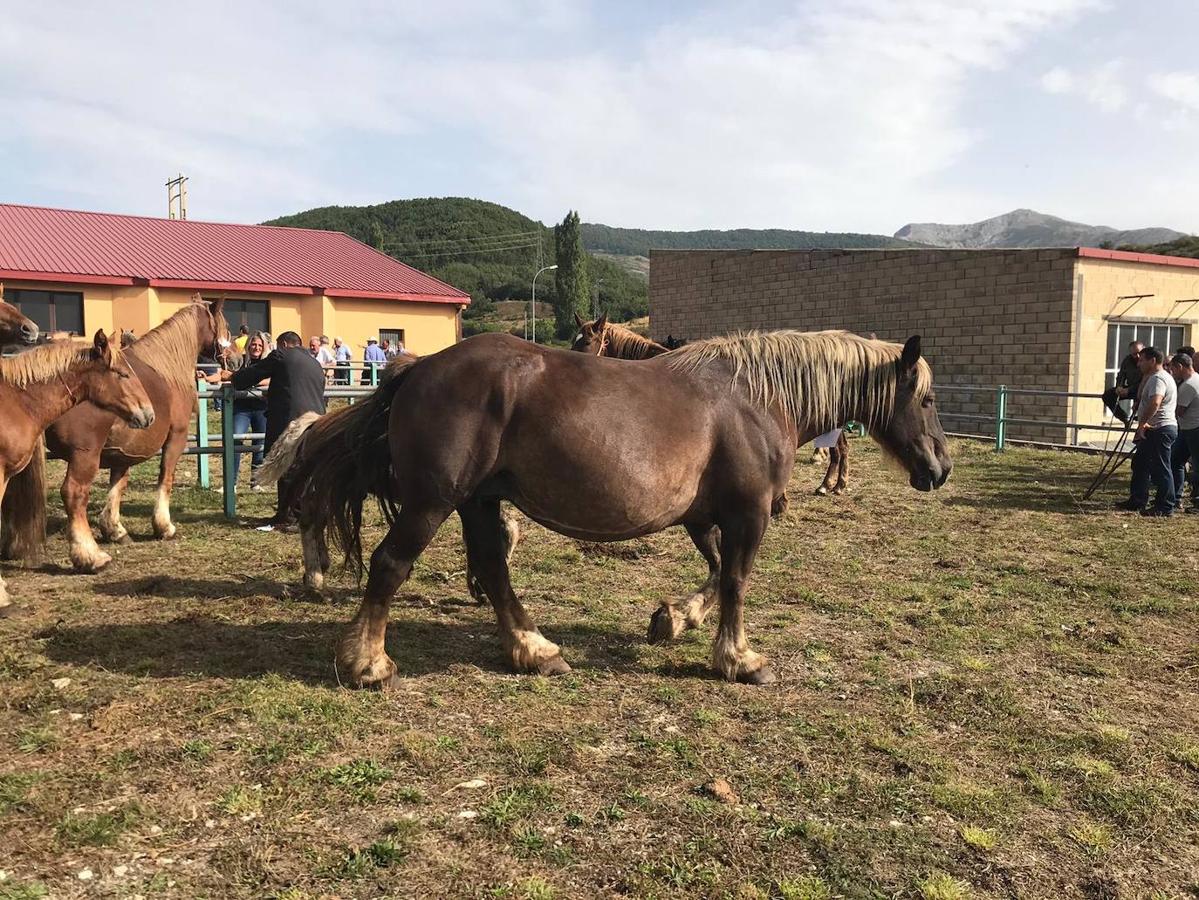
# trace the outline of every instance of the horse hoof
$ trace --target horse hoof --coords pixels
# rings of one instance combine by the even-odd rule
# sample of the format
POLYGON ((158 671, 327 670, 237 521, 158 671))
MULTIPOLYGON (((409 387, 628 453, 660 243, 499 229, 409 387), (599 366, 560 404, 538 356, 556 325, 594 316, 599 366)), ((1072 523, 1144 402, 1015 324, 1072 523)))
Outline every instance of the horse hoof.
POLYGON ((661 606, 652 614, 647 635, 647 641, 651 644, 663 643, 675 639, 675 632, 673 618, 669 609, 661 606))
POLYGON ((822 485, 815 489, 814 494, 818 496, 824 496, 828 494, 828 489, 822 485))
POLYGON ((132 537, 127 532, 120 535, 121 536, 106 538, 111 543, 119 545, 129 545, 133 543, 132 537))
POLYGON ((374 685, 380 692, 388 692, 400 689, 403 685, 403 681, 399 675, 393 671, 389 676, 374 685))
POLYGON ((777 678, 771 669, 764 665, 753 671, 739 673, 737 680, 742 683, 758 686, 763 686, 775 683, 777 678))
POLYGON ((101 552, 91 559, 73 563, 77 573, 84 574, 97 574, 112 562, 112 557, 105 553, 101 552))
POLYGON ((545 676, 554 676, 567 674, 571 672, 571 668, 565 661, 559 653, 537 665, 536 673, 545 676))

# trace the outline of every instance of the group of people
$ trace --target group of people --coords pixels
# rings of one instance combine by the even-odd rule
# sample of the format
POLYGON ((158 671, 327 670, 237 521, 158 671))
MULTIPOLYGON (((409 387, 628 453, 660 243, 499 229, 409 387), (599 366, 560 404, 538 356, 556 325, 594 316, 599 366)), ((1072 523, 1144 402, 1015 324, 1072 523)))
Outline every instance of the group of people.
MULTIPOLYGON (((352 353, 351 349, 339 336, 333 338, 331 346, 328 335, 311 336, 309 344, 309 353, 320 363, 328 381, 341 386, 349 386, 352 382, 351 371, 352 353)), ((397 341, 394 347, 388 339, 384 339, 381 344, 376 338, 370 337, 364 349, 363 362, 381 367, 397 356, 408 353, 401 342, 397 341)), ((360 383, 371 384, 370 371, 371 366, 365 366, 360 383)))
POLYGON ((1195 347, 1181 347, 1168 357, 1159 349, 1135 341, 1129 344, 1129 353, 1122 362, 1114 385, 1104 393, 1103 402, 1116 418, 1129 427, 1135 416, 1136 425, 1129 497, 1117 507, 1152 517, 1168 517, 1182 510, 1188 481, 1186 469, 1190 466, 1188 513, 1199 513, 1199 375, 1195 370, 1195 347), (1156 492, 1150 504, 1150 485, 1156 492), (1126 402, 1131 403, 1130 411, 1123 408, 1126 402))

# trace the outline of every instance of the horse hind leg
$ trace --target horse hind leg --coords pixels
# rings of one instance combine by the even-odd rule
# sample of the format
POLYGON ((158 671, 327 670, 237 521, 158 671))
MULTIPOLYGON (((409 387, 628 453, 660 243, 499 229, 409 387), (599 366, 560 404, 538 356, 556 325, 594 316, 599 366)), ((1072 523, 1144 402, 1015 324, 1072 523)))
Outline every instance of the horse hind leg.
POLYGON ((162 450, 158 486, 152 518, 152 525, 155 536, 161 540, 171 540, 177 535, 177 529, 170 517, 170 501, 177 464, 186 448, 187 434, 184 430, 171 432, 162 450))
POLYGON ((560 648, 542 635, 512 590, 507 563, 511 542, 511 535, 507 523, 502 520, 499 502, 495 500, 470 500, 459 509, 470 567, 492 603, 496 613, 502 645, 515 671, 549 675, 565 674, 571 670, 561 655, 560 648))
POLYGON ((358 686, 391 687, 397 682, 396 665, 385 652, 385 639, 390 603, 396 592, 411 574, 414 562, 432 539, 451 511, 447 508, 419 507, 415 504, 405 504, 398 518, 372 555, 367 584, 361 606, 339 642, 336 653, 339 676, 358 686))
MULTIPOLYGON (((513 513, 505 507, 501 506, 501 538, 503 542, 505 562, 509 566, 521 537, 519 522, 513 513)), ((469 593, 478 605, 487 604, 489 600, 481 582, 475 574, 471 565, 468 554, 466 573, 466 579, 469 593)))
POLYGON ((659 643, 677 639, 684 631, 700 627, 716 602, 720 573, 720 561, 718 548, 719 530, 714 526, 707 528, 687 525, 687 531, 697 549, 708 564, 708 577, 698 589, 682 600, 664 600, 651 617, 647 638, 650 643, 659 643))
POLYGON ((110 486, 100 518, 100 528, 103 539, 111 543, 129 543, 131 539, 121 520, 120 510, 123 497, 128 485, 129 477, 129 466, 114 466, 110 471, 110 486))
POLYGON ((839 437, 830 462, 829 475, 833 470, 833 463, 835 457, 836 473, 836 482, 832 489, 832 494, 840 494, 844 492, 847 486, 848 468, 848 441, 846 432, 843 430, 839 437))

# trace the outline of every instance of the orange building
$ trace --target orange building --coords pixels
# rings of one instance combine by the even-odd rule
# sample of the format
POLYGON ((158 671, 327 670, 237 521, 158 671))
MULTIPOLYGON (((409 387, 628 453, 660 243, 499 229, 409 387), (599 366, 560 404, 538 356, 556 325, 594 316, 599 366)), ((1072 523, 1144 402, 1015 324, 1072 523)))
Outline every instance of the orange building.
POLYGON ((242 324, 277 335, 287 330, 298 332, 305 342, 313 335, 340 336, 351 347, 354 361, 360 361, 368 337, 403 341, 409 351, 423 356, 453 344, 460 336, 460 312, 471 300, 467 294, 395 260, 339 232, 152 218, 0 204, 0 279, 4 284, 4 297, 47 332, 62 331, 85 335, 97 330, 132 330, 140 336, 189 302, 196 291, 208 299, 225 298, 225 315, 234 334, 242 324))

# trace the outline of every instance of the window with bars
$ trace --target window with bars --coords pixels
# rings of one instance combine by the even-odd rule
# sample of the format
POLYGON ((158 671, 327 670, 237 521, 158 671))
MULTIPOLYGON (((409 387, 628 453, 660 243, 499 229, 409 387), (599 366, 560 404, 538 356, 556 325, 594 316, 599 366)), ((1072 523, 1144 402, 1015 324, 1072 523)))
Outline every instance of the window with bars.
POLYGON ((260 331, 270 334, 270 310, 269 303, 265 301, 247 300, 231 300, 227 299, 223 306, 223 313, 230 331, 235 337, 239 332, 241 325, 246 325, 250 336, 260 331))
POLYGON ((35 322, 43 334, 50 335, 56 332, 67 332, 73 335, 84 334, 83 317, 83 296, 81 292, 71 292, 19 289, 4 289, 3 299, 17 307, 22 314, 35 322))
POLYGON ((1163 353, 1170 354, 1185 343, 1185 326, 1179 324, 1135 322, 1110 322, 1108 326, 1105 383, 1107 387, 1113 386, 1122 361, 1127 354, 1127 347, 1130 342, 1140 340, 1145 346, 1159 348, 1163 353))

